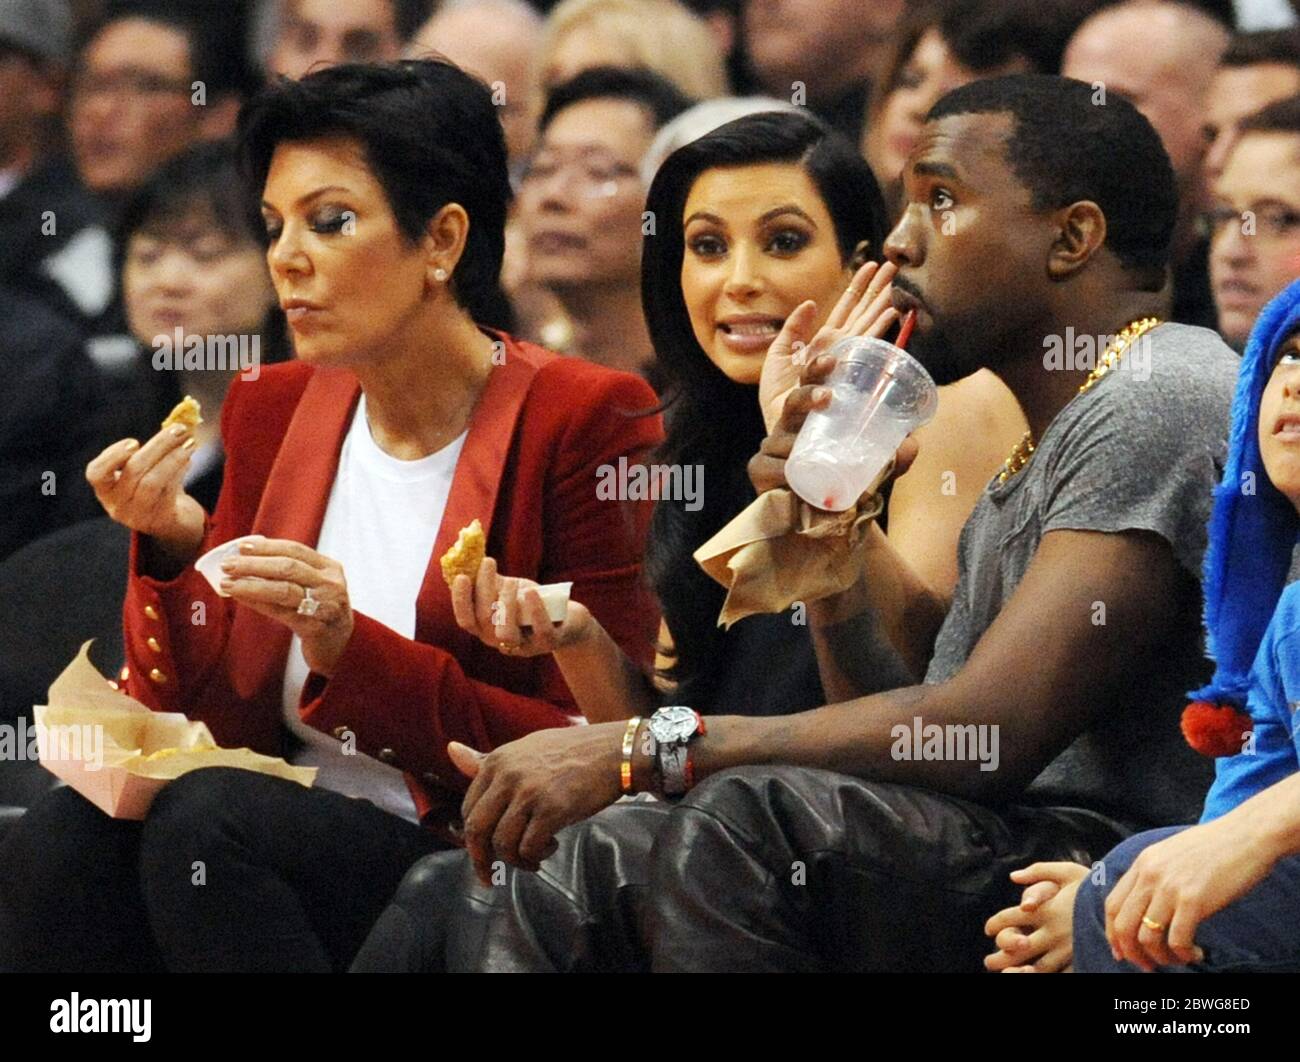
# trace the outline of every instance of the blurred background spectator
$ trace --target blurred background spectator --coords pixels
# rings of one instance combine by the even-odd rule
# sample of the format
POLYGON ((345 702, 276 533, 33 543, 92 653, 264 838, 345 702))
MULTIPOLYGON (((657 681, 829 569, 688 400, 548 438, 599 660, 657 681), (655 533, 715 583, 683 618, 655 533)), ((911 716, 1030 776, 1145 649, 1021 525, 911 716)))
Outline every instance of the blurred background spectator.
POLYGON ((528 108, 531 89, 533 49, 543 23, 540 14, 524 0, 443 0, 432 16, 417 31, 405 50, 408 56, 419 57, 432 52, 442 55, 492 85, 498 105, 514 177, 526 158, 534 139, 534 117, 528 108))
POLYGON ((857 0, 745 0, 743 19, 744 45, 755 87, 768 95, 802 103, 855 142, 860 138, 871 84, 878 80, 886 62, 896 24, 907 6, 903 0, 874 0, 868 4, 857 0))
POLYGON ((405 45, 430 12, 434 0, 272 0, 264 5, 259 18, 259 31, 271 39, 264 63, 268 74, 298 78, 316 66, 350 62, 385 62, 399 58, 405 45))
POLYGON ((108 238, 102 208, 82 185, 64 149, 61 123, 68 68, 73 49, 71 12, 65 0, 0 0, 0 283, 47 303, 51 313, 77 319, 84 313, 101 313, 111 297, 108 238))
POLYGON ((521 179, 517 209, 532 281, 555 295, 567 319, 569 334, 543 331, 542 339, 552 346, 618 369, 645 371, 654 357, 641 309, 640 254, 644 225, 658 220, 642 221, 647 189, 639 166, 658 129, 692 103, 668 80, 647 70, 595 67, 551 88, 540 121, 538 146, 521 179))
MULTIPOLYGON (((264 227, 255 199, 247 193, 228 142, 198 145, 164 165, 125 206, 121 223, 123 307, 128 328, 157 384, 157 403, 131 434, 143 440, 151 436, 172 405, 187 393, 201 402, 204 420, 193 433, 197 443, 185 481, 185 490, 212 513, 220 486, 223 459, 219 430, 222 403, 236 370, 208 363, 154 364, 162 347, 157 337, 172 339, 179 328, 183 335, 237 339, 239 349, 250 352, 250 379, 266 364, 284 360, 288 352, 284 324, 265 265, 264 227)), ((234 348, 209 344, 206 352, 210 359, 224 358, 234 348)))
POLYGON ((1211 240, 1210 269, 1220 334, 1237 349, 1242 351, 1253 323, 1264 305, 1300 274, 1300 95, 1271 103, 1260 112, 1243 120, 1214 187, 1214 203, 1207 215, 1206 230, 1211 240))
POLYGON ((1300 30, 1289 29, 1240 34, 1232 40, 1210 84, 1206 100, 1204 132, 1207 144, 1204 166, 1205 188, 1211 192, 1222 171, 1228 154, 1235 143, 1239 122, 1271 103, 1300 92, 1300 30))
POLYGON ((887 56, 880 69, 877 92, 873 93, 861 147, 894 210, 899 206, 899 178, 930 107, 946 92, 979 78, 1022 72, 1059 74, 1063 51, 1070 37, 1089 14, 1104 5, 1108 0, 930 0, 913 6, 899 24, 887 56))
POLYGON ((1104 87, 1105 93, 1118 95, 1131 101, 1153 125, 1161 137, 1175 171, 1180 197, 1180 215, 1172 249, 1173 279, 1173 320, 1213 328, 1215 317, 1208 276, 1208 245, 1198 234, 1195 220, 1204 200, 1202 167, 1207 149, 1203 129, 1206 121, 1208 88, 1231 36, 1224 22, 1196 4, 1131 0, 1101 9, 1086 20, 1068 43, 1061 73, 1104 87))
POLYGON ((534 98, 535 113, 540 116, 546 94, 554 86, 593 66, 643 67, 672 81, 683 94, 695 100, 713 98, 730 92, 725 59, 711 27, 676 0, 562 0, 548 15, 535 55, 536 91, 534 98))

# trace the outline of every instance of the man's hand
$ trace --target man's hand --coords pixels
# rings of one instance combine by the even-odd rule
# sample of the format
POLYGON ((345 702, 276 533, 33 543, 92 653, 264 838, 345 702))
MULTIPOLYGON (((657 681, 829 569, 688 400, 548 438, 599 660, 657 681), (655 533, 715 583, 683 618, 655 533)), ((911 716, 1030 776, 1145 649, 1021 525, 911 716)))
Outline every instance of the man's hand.
POLYGON ((462 804, 465 844, 481 883, 490 885, 494 861, 498 860, 533 872, 556 849, 555 834, 562 828, 586 818, 620 798, 621 747, 625 721, 575 727, 540 730, 484 754, 455 741, 448 745, 449 756, 460 770, 473 780, 462 804))

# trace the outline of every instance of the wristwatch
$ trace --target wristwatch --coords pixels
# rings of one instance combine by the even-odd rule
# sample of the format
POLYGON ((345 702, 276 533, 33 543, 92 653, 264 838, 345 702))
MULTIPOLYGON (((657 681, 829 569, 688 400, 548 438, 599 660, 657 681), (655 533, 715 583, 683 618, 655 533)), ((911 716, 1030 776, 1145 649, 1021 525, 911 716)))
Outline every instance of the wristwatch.
POLYGON ((658 709, 648 720, 647 726, 657 745, 656 756, 661 786, 665 796, 680 796, 693 786, 694 780, 689 744, 695 737, 706 732, 703 718, 697 711, 685 706, 669 706, 658 709))

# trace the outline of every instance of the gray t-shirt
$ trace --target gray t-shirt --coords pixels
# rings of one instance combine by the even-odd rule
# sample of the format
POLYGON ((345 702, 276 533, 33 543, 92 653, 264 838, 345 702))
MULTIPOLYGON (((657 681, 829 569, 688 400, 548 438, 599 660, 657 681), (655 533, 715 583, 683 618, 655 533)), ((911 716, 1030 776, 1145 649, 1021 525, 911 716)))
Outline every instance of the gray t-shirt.
MULTIPOLYGON (((1004 484, 992 479, 963 529, 959 544, 959 577, 950 611, 940 630, 925 681, 934 684, 952 678, 1015 591, 1045 534, 1053 530, 1148 531, 1163 537, 1195 581, 1178 610, 1180 627, 1145 674, 1134 674, 1125 702, 1109 711, 1045 767, 1028 788, 1027 802, 1090 808, 1136 827, 1194 822, 1213 774, 1212 761, 1193 752, 1183 740, 1178 723, 1187 692, 1207 679, 1211 669, 1203 654, 1200 577, 1213 489, 1221 477, 1239 359, 1214 331, 1168 322, 1146 334, 1146 345, 1065 406, 1050 424, 1028 464, 1004 484)), ((1032 657, 1035 645, 1026 643, 1023 652, 1032 657)))

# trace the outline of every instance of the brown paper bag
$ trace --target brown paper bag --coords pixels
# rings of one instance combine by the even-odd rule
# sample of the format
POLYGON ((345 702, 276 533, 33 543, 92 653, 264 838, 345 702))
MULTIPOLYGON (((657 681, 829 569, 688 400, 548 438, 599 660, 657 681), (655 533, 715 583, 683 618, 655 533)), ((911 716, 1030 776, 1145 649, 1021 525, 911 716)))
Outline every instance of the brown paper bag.
POLYGON ((853 509, 836 514, 812 508, 787 489, 780 488, 763 493, 693 554, 705 572, 729 590, 719 617, 719 625, 726 627, 750 614, 782 612, 796 601, 809 601, 848 589, 857 577, 862 564, 861 547, 868 525, 884 507, 880 493, 866 494, 853 509))
POLYGON ((296 768, 279 758, 266 756, 247 749, 219 749, 205 723, 189 721, 183 714, 154 712, 129 696, 112 690, 87 657, 91 642, 84 643, 77 656, 48 689, 48 704, 33 706, 40 763, 113 818, 143 820, 156 794, 171 780, 199 767, 230 766, 288 779, 308 787, 314 782, 317 768, 296 768))

